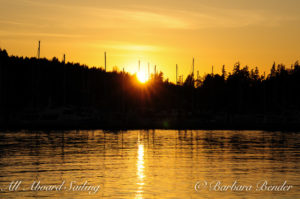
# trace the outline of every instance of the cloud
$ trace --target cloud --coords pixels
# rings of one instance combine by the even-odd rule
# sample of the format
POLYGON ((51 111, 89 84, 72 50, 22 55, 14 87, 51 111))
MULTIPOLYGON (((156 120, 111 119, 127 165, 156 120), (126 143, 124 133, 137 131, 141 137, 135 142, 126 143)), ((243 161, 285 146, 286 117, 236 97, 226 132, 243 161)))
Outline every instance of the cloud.
POLYGON ((252 26, 277 26, 282 24, 287 21, 295 20, 295 18, 285 16, 281 16, 277 13, 275 14, 267 11, 259 10, 255 10, 235 9, 213 8, 210 7, 199 10, 199 12, 187 13, 184 11, 196 29, 209 28, 230 28, 252 26))
POLYGON ((165 48, 163 47, 151 45, 139 44, 125 42, 119 41, 101 41, 103 42, 95 43, 90 43, 89 45, 97 48, 112 49, 118 50, 133 51, 137 51, 142 52, 140 51, 147 52, 155 52, 163 50, 165 50, 165 48))
POLYGON ((27 23, 26 23, 18 21, 6 20, 0 19, 0 24, 4 25, 8 25, 21 26, 34 26, 37 24, 27 23))
POLYGON ((99 19, 99 23, 93 25, 103 28, 130 28, 134 29, 141 28, 151 29, 155 28, 164 29, 193 29, 216 28, 228 28, 252 26, 278 26, 288 21, 299 20, 295 17, 283 15, 265 10, 254 9, 250 10, 244 9, 229 9, 214 7, 201 6, 195 10, 188 10, 172 9, 152 7, 130 7, 121 9, 95 8, 87 7, 81 10, 81 14, 88 13, 96 19, 99 19))
POLYGON ((66 38, 77 38, 84 37, 81 35, 74 34, 70 34, 52 33, 34 32, 19 31, 19 32, 4 31, 0 31, 0 35, 4 37, 5 36, 10 36, 8 37, 14 36, 31 37, 49 37, 66 38))
POLYGON ((148 11, 125 9, 97 9, 86 8, 86 10, 81 12, 82 14, 89 13, 92 18, 96 19, 97 23, 93 23, 90 25, 105 28, 114 28, 119 29, 130 28, 134 29, 143 28, 153 28, 176 29, 185 29, 190 27, 190 22, 183 19, 181 17, 167 14, 158 13, 154 11, 148 11))
MULTIPOLYGON (((230 28, 252 26, 278 26, 288 21, 297 19, 278 13, 274 13, 266 10, 251 9, 253 10, 239 9, 232 9, 216 7, 200 6, 191 10, 182 10, 179 8, 168 8, 133 6, 129 6, 120 8, 106 6, 102 7, 93 6, 84 6, 76 4, 70 4, 53 1, 47 1, 19 0, 31 7, 37 8, 42 12, 37 20, 52 28, 63 29, 69 28, 70 30, 75 27, 82 30, 117 29, 126 29, 130 30, 145 29, 151 30, 156 29, 174 29, 187 30, 213 28, 230 28)), ((15 20, 14 25, 25 25, 15 20)))

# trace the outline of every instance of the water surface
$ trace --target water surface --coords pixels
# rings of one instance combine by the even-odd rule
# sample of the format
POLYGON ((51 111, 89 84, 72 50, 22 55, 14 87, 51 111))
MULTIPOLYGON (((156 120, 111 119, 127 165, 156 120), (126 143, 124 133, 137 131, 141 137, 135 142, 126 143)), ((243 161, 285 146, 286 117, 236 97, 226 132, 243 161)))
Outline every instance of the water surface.
POLYGON ((123 198, 259 198, 299 198, 300 172, 299 154, 300 150, 300 133, 292 133, 256 131, 210 131, 198 130, 178 131, 174 130, 124 131, 117 132, 97 130, 90 131, 36 131, 0 132, 0 139, 1 154, 0 173, 0 198, 123 198), (195 183, 205 181, 209 183, 220 181, 225 185, 232 185, 235 180, 242 185, 254 185, 261 180, 266 180, 273 185, 280 185, 285 181, 294 187, 289 191, 284 192, 266 191, 217 191, 205 189, 195 190, 195 183), (72 181, 80 185, 86 181, 91 185, 100 185, 100 190, 94 194, 90 194, 86 191, 71 191, 67 190, 55 191, 31 191, 30 186, 35 181, 39 181, 43 184, 60 184, 64 180, 67 188, 72 181), (4 188, 13 181, 23 181, 17 191, 11 192, 4 188))

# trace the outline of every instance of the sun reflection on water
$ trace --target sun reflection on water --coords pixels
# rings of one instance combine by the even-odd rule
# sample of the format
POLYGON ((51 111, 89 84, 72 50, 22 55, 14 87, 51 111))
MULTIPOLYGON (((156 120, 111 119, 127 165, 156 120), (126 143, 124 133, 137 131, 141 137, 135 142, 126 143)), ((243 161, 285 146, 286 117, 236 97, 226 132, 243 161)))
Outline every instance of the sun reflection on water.
POLYGON ((144 172, 144 147, 143 142, 142 144, 139 138, 138 142, 137 161, 137 173, 138 181, 137 179, 138 190, 136 192, 136 199, 141 199, 143 198, 143 194, 144 178, 145 177, 144 172))
POLYGON ((138 147, 138 153, 137 168, 137 174, 140 180, 141 178, 141 180, 145 177, 144 174, 144 146, 143 144, 139 144, 138 147))

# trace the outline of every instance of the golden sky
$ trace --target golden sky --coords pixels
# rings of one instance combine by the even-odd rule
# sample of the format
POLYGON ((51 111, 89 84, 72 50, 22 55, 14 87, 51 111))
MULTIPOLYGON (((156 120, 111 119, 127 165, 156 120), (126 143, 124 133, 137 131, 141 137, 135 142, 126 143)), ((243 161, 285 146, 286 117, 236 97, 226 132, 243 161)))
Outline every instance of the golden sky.
POLYGON ((67 61, 78 62, 92 66, 104 66, 103 52, 107 50, 108 70, 112 70, 113 66, 134 73, 138 68, 138 60, 141 60, 141 68, 146 71, 148 61, 153 71, 154 63, 171 81, 175 81, 175 65, 179 64, 179 73, 185 76, 192 71, 192 58, 195 57, 195 71, 199 70, 200 75, 211 72, 211 66, 214 65, 215 72, 220 72, 223 64, 231 71, 235 62, 239 61, 243 65, 247 65, 251 68, 258 66, 262 72, 268 72, 273 62, 286 64, 288 67, 300 58, 300 0, 188 0, 182 1, 166 0, 56 0, 0 0, 0 48, 6 48, 9 54, 21 56, 36 56, 38 40, 41 40, 41 56, 51 58, 55 56, 61 59, 65 52, 67 61))

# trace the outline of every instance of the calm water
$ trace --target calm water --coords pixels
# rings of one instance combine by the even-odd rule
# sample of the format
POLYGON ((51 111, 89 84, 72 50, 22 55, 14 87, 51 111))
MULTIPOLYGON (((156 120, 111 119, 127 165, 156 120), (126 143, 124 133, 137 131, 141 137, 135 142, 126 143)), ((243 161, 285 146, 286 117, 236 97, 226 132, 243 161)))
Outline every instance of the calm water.
POLYGON ((1 132, 0 137, 1 156, 0 171, 0 198, 122 198, 274 198, 300 198, 300 164, 299 160, 300 146, 300 133, 294 133, 251 131, 178 131, 172 130, 130 131, 116 132, 97 130, 93 131, 63 131, 35 132, 24 131, 16 132, 1 132), (235 180, 242 185, 253 185, 262 180, 267 180, 269 184, 280 185, 286 180, 288 185, 293 185, 292 189, 286 192, 264 191, 226 191, 222 192, 207 189, 195 191, 195 183, 205 181, 209 184, 219 180, 225 185, 231 185, 235 180), (40 181, 41 185, 60 184, 64 181, 67 189, 59 191, 31 191, 30 186, 35 181, 40 181), (89 185, 100 185, 99 192, 90 194, 86 191, 72 191, 68 190, 71 181, 78 185, 82 184, 87 181, 89 185), (22 181, 18 190, 13 192, 7 190, 8 185, 13 181, 22 181))

